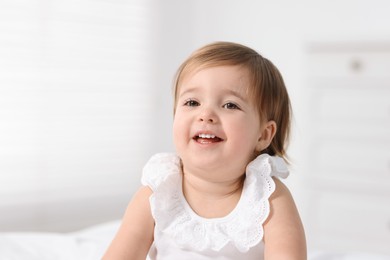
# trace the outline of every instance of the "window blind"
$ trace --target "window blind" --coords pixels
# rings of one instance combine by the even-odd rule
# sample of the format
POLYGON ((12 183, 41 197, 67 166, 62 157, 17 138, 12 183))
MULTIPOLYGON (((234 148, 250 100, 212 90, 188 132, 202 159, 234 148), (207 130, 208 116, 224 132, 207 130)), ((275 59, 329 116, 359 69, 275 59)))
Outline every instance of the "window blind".
POLYGON ((4 202, 18 199, 16 194, 57 194, 63 192, 63 196, 71 196, 72 190, 88 193, 104 189, 125 190, 137 186, 141 170, 151 148, 152 94, 150 79, 150 70, 152 59, 150 52, 152 29, 151 22, 152 10, 150 1, 93 1, 27 0, 23 1, 5 0, 0 2, 0 194, 4 202))

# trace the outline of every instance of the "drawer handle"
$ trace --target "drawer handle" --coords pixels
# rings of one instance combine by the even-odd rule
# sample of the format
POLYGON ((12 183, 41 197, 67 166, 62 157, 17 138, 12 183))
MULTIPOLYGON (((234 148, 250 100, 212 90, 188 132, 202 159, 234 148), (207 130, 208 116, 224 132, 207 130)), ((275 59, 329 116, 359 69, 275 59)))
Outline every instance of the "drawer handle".
POLYGON ((361 71, 363 68, 363 63, 358 59, 353 59, 350 63, 350 67, 352 71, 356 72, 356 73, 361 71))

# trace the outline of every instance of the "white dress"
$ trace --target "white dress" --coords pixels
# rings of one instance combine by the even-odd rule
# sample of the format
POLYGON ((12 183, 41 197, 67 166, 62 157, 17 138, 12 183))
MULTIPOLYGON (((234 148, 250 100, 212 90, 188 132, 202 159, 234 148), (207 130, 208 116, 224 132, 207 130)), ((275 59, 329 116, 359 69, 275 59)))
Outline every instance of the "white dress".
POLYGON ((142 184, 151 188, 153 192, 150 198, 150 204, 153 217, 155 221, 154 242, 149 253, 150 260, 169 259, 203 260, 210 259, 216 260, 239 259, 254 259, 258 260, 264 258, 263 225, 269 214, 270 209, 268 199, 275 189, 275 184, 271 176, 286 178, 289 173, 285 163, 282 158, 263 154, 248 164, 242 194, 239 201, 234 210, 224 217, 207 219, 196 214, 188 204, 182 192, 182 184, 181 161, 177 155, 165 153, 154 155, 143 168, 142 184))

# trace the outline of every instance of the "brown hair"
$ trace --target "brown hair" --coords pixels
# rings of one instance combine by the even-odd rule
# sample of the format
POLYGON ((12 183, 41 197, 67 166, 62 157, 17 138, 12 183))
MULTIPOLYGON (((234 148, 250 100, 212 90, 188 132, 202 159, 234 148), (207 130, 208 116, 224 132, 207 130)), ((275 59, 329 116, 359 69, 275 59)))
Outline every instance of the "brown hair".
POLYGON ((277 131, 269 147, 260 152, 286 157, 286 150, 289 139, 290 131, 290 127, 291 107, 288 93, 281 75, 277 68, 267 59, 263 57, 253 49, 240 44, 228 42, 216 42, 207 45, 195 51, 179 68, 176 74, 174 85, 174 114, 176 110, 177 98, 181 82, 188 73, 208 67, 231 65, 239 65, 248 70, 251 77, 251 87, 248 91, 258 109, 260 120, 265 121, 275 120, 277 127, 277 131))

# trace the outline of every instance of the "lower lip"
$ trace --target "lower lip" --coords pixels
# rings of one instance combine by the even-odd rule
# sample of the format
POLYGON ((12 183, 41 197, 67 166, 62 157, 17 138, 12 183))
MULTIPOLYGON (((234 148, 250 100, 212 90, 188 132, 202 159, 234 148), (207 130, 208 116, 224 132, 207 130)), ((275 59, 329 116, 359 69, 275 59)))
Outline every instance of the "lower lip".
POLYGON ((220 143, 223 141, 214 141, 209 139, 199 138, 197 139, 193 139, 197 144, 204 145, 215 145, 220 143))

